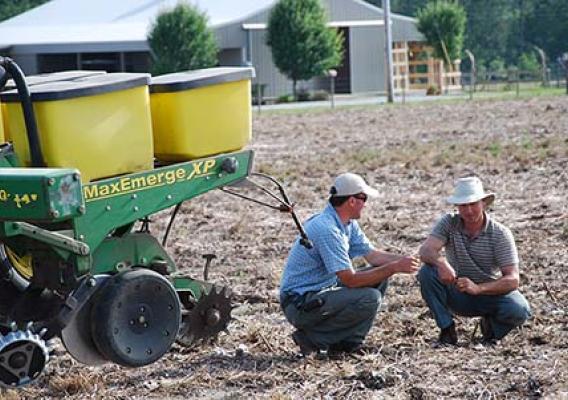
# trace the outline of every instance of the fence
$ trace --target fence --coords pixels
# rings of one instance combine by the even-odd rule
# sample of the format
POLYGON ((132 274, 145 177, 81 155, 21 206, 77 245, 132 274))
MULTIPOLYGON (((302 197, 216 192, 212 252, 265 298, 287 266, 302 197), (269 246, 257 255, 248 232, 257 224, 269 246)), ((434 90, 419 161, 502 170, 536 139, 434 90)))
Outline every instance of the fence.
POLYGON ((548 68, 546 72, 538 71, 529 71, 514 69, 495 71, 486 70, 477 72, 472 80, 472 72, 462 72, 461 77, 461 83, 463 90, 471 93, 478 92, 499 92, 516 91, 518 95, 522 90, 532 90, 544 87, 552 87, 561 88, 566 85, 566 75, 564 70, 560 67, 548 68))

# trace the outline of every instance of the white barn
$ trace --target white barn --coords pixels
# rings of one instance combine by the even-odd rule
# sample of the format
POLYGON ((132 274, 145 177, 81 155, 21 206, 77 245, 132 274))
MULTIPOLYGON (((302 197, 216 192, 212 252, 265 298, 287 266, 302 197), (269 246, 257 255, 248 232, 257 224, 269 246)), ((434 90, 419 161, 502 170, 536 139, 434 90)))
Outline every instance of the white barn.
MULTIPOLYGON (((43 5, 0 23, 0 53, 13 57, 27 74, 76 69, 103 69, 109 71, 147 72, 151 62, 150 50, 146 38, 151 23, 159 12, 175 5, 178 0, 53 0, 43 5)), ((277 70, 273 63, 270 48, 265 45, 266 25, 270 11, 277 0, 190 0, 208 15, 210 25, 215 31, 220 49, 219 64, 225 66, 246 65, 250 63, 255 67, 257 75, 254 82, 265 86, 265 95, 272 97, 291 92, 292 83, 277 70)), ((345 55, 343 65, 338 69, 337 90, 344 93, 377 92, 386 90, 384 24, 382 10, 361 0, 321 0, 329 16, 329 25, 339 28, 345 36, 345 55)), ((409 58, 403 54, 411 43, 418 43, 424 39, 417 30, 414 19, 394 14, 392 18, 393 42, 404 60, 409 58)), ((301 84, 311 89, 327 86, 327 81, 321 77, 301 84)))

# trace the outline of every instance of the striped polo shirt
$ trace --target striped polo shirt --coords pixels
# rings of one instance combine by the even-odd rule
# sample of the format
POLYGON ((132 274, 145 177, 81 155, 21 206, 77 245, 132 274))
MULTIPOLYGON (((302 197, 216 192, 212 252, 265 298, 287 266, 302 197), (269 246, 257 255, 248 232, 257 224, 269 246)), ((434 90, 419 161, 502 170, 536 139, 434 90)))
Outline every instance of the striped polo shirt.
POLYGON ((494 281, 502 277, 501 268, 512 265, 519 265, 519 259, 513 235, 509 229, 485 213, 485 225, 477 237, 472 238, 468 236, 464 229, 463 221, 458 213, 450 213, 441 217, 432 230, 431 235, 443 241, 445 246, 446 258, 455 271, 458 277, 466 277, 477 283, 494 281))

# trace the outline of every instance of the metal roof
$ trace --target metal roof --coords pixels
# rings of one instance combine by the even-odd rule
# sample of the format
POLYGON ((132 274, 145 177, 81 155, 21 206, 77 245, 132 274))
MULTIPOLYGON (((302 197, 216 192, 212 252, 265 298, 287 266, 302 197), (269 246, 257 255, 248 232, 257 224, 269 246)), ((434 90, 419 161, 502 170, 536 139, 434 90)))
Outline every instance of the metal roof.
MULTIPOLYGON (((160 11, 171 8, 177 4, 179 0, 54 0, 0 23, 0 48, 21 45, 107 42, 130 42, 145 41, 150 24, 160 11)), ((210 26, 216 27, 240 20, 272 6, 277 0, 190 0, 186 2, 196 6, 208 16, 210 26)))

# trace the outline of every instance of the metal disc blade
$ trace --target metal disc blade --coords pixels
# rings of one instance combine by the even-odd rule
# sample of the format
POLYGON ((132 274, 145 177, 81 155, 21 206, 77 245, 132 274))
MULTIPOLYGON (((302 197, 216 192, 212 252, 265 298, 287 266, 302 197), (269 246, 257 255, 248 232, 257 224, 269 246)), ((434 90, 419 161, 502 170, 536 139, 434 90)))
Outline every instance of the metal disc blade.
MULTIPOLYGON (((61 332, 61 339, 63 344, 72 357, 83 364, 90 365, 99 365, 109 362, 98 350, 92 338, 91 317, 92 301, 93 297, 84 304, 61 332)), ((99 283, 107 277, 97 277, 99 283)))

